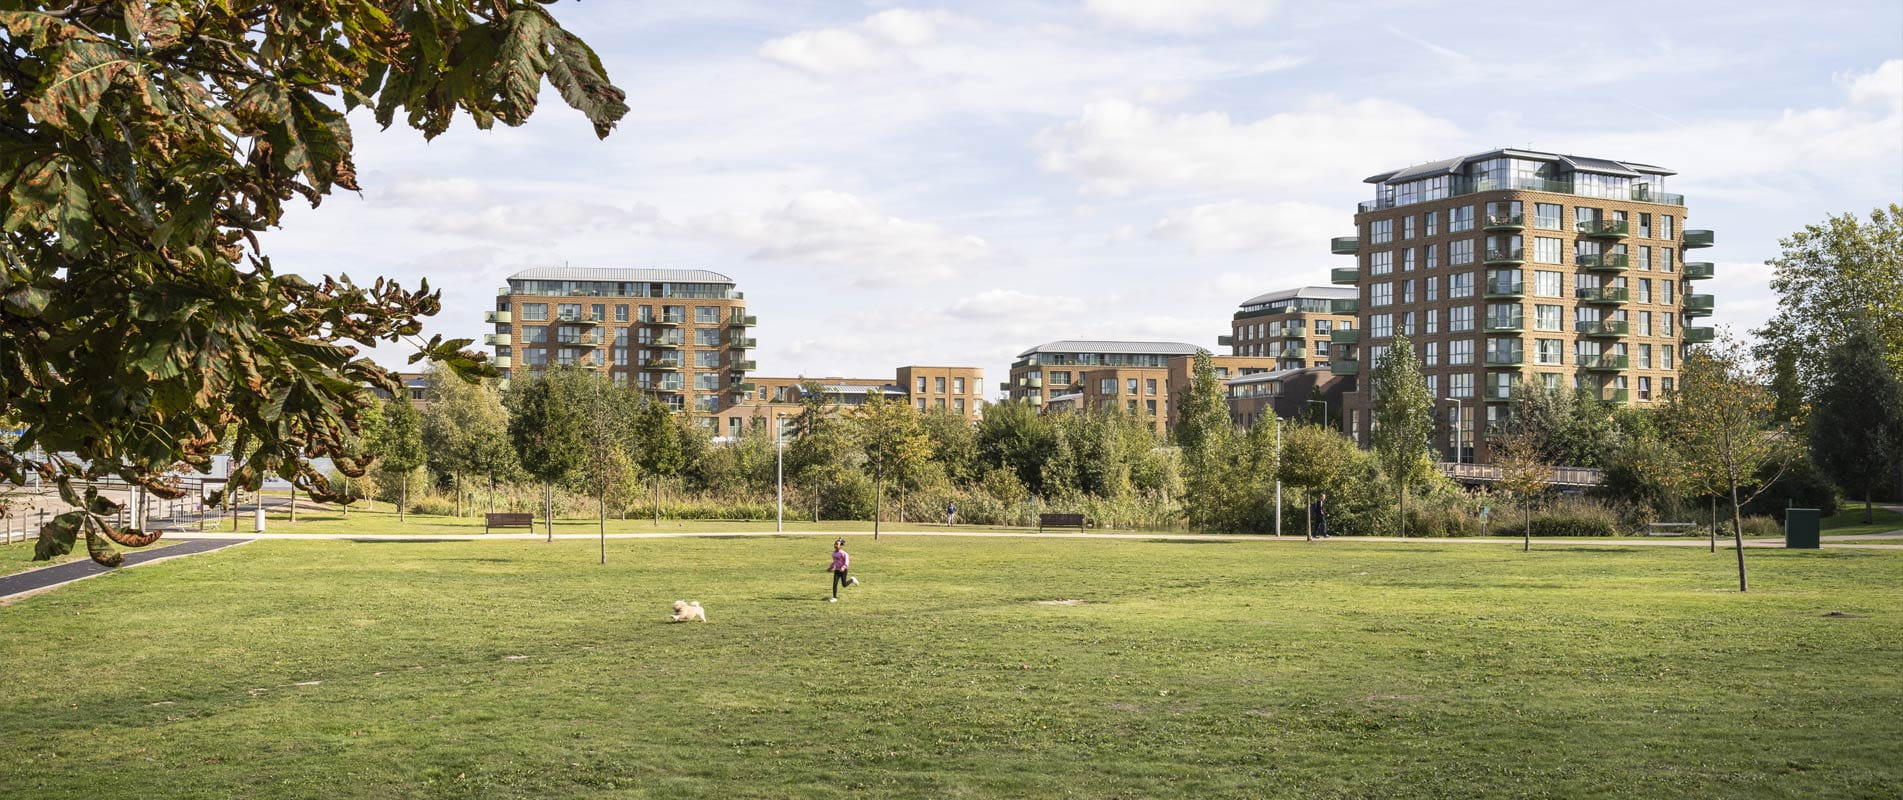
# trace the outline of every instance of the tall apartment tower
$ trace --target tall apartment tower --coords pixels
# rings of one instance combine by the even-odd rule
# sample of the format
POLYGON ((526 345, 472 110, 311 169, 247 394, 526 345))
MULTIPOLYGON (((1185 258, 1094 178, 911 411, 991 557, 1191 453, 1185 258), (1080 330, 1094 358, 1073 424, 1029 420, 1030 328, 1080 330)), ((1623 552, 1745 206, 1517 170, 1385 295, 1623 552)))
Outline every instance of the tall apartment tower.
POLYGON ((1319 287, 1311 286, 1265 293, 1244 301, 1232 319, 1232 334, 1218 338, 1218 344, 1229 346, 1234 356, 1267 357, 1277 359, 1276 369, 1284 370, 1329 365, 1334 332, 1354 329, 1357 317, 1351 313, 1338 313, 1335 308, 1336 301, 1353 301, 1358 297, 1354 288, 1333 286, 1319 287))
MULTIPOLYGON (((1355 298, 1336 307, 1359 316, 1360 330, 1337 342, 1330 367, 1338 374, 1365 373, 1400 334, 1413 343, 1441 420, 1435 443, 1447 460, 1486 461, 1485 433, 1505 421, 1515 392, 1531 381, 1574 388, 1610 403, 1651 405, 1673 388, 1685 345, 1712 341, 1712 328, 1686 325, 1713 312, 1712 295, 1692 293, 1696 281, 1713 277, 1713 264, 1683 260, 1685 253, 1714 244, 1712 231, 1687 229, 1684 197, 1663 191, 1672 171, 1651 165, 1506 148, 1372 175, 1376 198, 1358 205, 1355 236, 1333 239, 1332 253, 1356 257, 1357 267, 1333 269, 1332 282, 1355 287, 1355 298)), ((1365 378, 1345 399, 1347 432, 1364 446, 1370 441, 1372 385, 1365 378)))
POLYGON ((513 375, 562 364, 600 371, 619 385, 647 392, 716 433, 716 416, 753 388, 745 376, 756 367, 747 354, 756 344, 746 330, 755 323, 732 279, 712 271, 671 269, 618 269, 547 267, 512 274, 484 319, 496 328, 485 337, 505 382, 513 375))

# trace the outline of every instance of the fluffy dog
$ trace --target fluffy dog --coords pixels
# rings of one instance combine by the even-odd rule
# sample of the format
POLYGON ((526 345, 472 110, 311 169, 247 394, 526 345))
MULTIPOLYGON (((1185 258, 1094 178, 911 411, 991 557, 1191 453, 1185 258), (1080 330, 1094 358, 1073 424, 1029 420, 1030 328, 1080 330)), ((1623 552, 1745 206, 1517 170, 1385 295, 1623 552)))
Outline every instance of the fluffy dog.
POLYGON ((706 623, 705 611, 697 601, 692 602, 678 600, 673 603, 674 614, 670 617, 671 621, 678 622, 697 621, 706 623))

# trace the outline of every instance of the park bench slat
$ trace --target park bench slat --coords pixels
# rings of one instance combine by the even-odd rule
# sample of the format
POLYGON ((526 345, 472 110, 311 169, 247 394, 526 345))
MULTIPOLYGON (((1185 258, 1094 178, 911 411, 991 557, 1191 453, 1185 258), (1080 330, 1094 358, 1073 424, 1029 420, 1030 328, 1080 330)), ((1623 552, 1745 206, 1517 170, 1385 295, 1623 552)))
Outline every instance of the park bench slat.
POLYGON ((501 528, 521 526, 533 530, 534 524, 532 513, 518 512, 502 512, 498 513, 485 513, 485 534, 491 528, 501 528))
POLYGON ((1040 532, 1047 526, 1058 527, 1076 527, 1081 531, 1087 526, 1084 514, 1066 513, 1045 513, 1039 515, 1038 528, 1040 532))

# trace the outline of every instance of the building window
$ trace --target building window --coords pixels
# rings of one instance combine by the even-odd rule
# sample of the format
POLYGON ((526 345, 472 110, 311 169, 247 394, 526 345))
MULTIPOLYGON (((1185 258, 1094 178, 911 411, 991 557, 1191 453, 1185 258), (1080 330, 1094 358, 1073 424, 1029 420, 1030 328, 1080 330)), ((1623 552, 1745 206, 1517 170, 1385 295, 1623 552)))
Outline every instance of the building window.
POLYGON ((525 349, 522 353, 524 364, 530 366, 544 366, 547 362, 547 350, 540 348, 525 349))
POLYGON ((1469 398, 1473 397, 1474 379, 1473 373, 1456 373, 1450 376, 1450 396, 1454 398, 1469 398))
POLYGON ((540 326, 531 325, 527 326, 522 326, 523 339, 522 340, 524 344, 542 344, 547 342, 547 336, 548 326, 540 326))
POLYGON ((1449 219, 1448 230, 1451 234, 1472 230, 1474 226, 1474 206, 1468 205, 1455 207, 1448 210, 1449 219))
POLYGON ((1429 277, 1424 279, 1425 287, 1425 299, 1430 302, 1437 300, 1439 293, 1439 277, 1429 277))
POLYGON ((1389 220, 1378 220, 1370 223, 1369 235, 1371 244, 1390 243, 1393 239, 1393 221, 1389 220))
POLYGON ((1539 270, 1535 272, 1534 295, 1542 297, 1563 297, 1563 283, 1562 272, 1539 270))
POLYGON ((1562 208, 1560 204, 1536 203, 1535 228, 1549 230, 1562 230, 1562 208))
POLYGON ((1674 301, 1674 295, 1675 285, 1673 281, 1669 280, 1664 280, 1659 283, 1660 295, 1660 303, 1666 305, 1671 305, 1674 301))
POLYGON ((1117 392, 1116 378, 1102 378, 1100 381, 1100 394, 1114 396, 1117 392))
POLYGON ((1638 217, 1637 236, 1644 238, 1651 238, 1651 228, 1652 214, 1648 213, 1640 213, 1638 217))
POLYGON ((1675 250, 1672 248, 1661 248, 1659 264, 1660 271, 1668 273, 1676 272, 1675 261, 1675 250))
POLYGON ((1424 269, 1431 269, 1439 267, 1438 246, 1434 244, 1429 244, 1424 246, 1424 269))
POLYGON ((1474 327, 1474 308, 1470 306, 1460 306, 1448 309, 1449 319, 1448 331, 1455 332, 1473 331, 1474 327))
POLYGON ((1667 314, 1661 316, 1660 334, 1666 337, 1670 337, 1674 336, 1674 316, 1667 314))
POLYGON ((1638 379, 1638 399, 1642 401, 1648 401, 1652 399, 1651 392, 1651 378, 1647 376, 1640 376, 1638 379))
POLYGON ((1402 218, 1402 238, 1409 241, 1415 237, 1415 218, 1412 214, 1402 218))
POLYGON ((1449 242, 1449 264, 1453 266, 1463 265, 1472 263, 1474 258, 1474 240, 1467 239, 1449 242))
POLYGON ((1668 370, 1673 369, 1674 355, 1674 346, 1670 345, 1662 345, 1660 348, 1660 356, 1661 368, 1668 370))
POLYGON ((1652 345, 1648 344, 1640 344, 1638 355, 1638 367, 1648 369, 1652 367, 1652 345))
POLYGON ((716 347, 720 345, 720 330, 716 328, 695 328, 695 346, 700 347, 716 347))
POLYGON ((1535 329, 1545 331, 1562 331, 1563 307, 1559 305, 1545 304, 1535 304, 1535 329))
POLYGON ((1424 363, 1425 366, 1438 366, 1439 362, 1439 342, 1434 341, 1430 341, 1425 343, 1423 351, 1424 363))
POLYGON ((953 380, 953 394, 962 394, 966 393, 966 379, 962 377, 955 377, 953 380))
POLYGON ((1410 311, 1402 313, 1401 322, 1401 334, 1407 336, 1413 336, 1415 333, 1415 313, 1410 311))
POLYGON ((946 378, 942 377, 934 377, 934 392, 940 394, 945 393, 946 387, 946 378))
POLYGON ((1472 339, 1456 339, 1449 342, 1448 355, 1449 365, 1468 365, 1473 363, 1474 343, 1472 339))
POLYGON ((1408 272, 1414 271, 1415 267, 1415 249, 1410 247, 1401 249, 1402 261, 1402 272, 1408 272))
POLYGON ((1669 215, 1659 215, 1659 234, 1658 238, 1664 240, 1674 240, 1674 218, 1669 215))
POLYGON ((1425 333, 1430 334, 1439 333, 1439 328, 1438 322, 1440 314, 1438 310, 1433 309, 1429 309, 1424 312, 1425 322, 1425 333))
POLYGON ((1392 251, 1378 251, 1370 254, 1370 273, 1374 275, 1389 274, 1392 270, 1392 251))
POLYGON ((1401 302, 1404 304, 1411 304, 1415 302, 1414 280, 1405 280, 1400 282, 1402 293, 1401 302))
POLYGON ((705 369, 714 369, 719 367, 720 352, 713 350, 700 350, 694 352, 694 363, 696 368, 705 369))
POLYGON ((1377 314, 1370 317, 1370 336, 1378 338, 1384 338, 1392 335, 1392 316, 1388 314, 1377 314))
POLYGON ((1155 379, 1145 379, 1145 392, 1147 395, 1154 396, 1157 394, 1158 384, 1155 379))
POLYGON ((1651 271, 1651 262, 1652 248, 1648 246, 1643 246, 1638 248, 1637 269, 1641 271, 1651 271))
POLYGON ((696 305, 694 309, 694 320, 696 324, 707 325, 718 325, 721 321, 720 306, 700 306, 696 305))
POLYGON ((1139 379, 1135 378, 1128 378, 1126 382, 1126 393, 1133 395, 1138 395, 1138 383, 1139 379))
POLYGON ((548 318, 548 305, 545 303, 527 303, 522 306, 522 316, 524 321, 546 321, 548 318))
POLYGON ((1536 363, 1544 365, 1558 365, 1563 363, 1563 350, 1562 341, 1557 339, 1536 339, 1536 363))
POLYGON ((629 321, 629 305, 621 304, 614 307, 614 318, 616 322, 625 323, 629 321))
POLYGON ((1440 392, 1438 375, 1427 375, 1425 378, 1425 384, 1430 397, 1439 398, 1444 396, 1440 392))
POLYGON ((1653 282, 1649 279, 1640 279, 1638 282, 1638 297, 1637 302, 1642 303, 1651 303, 1652 289, 1653 282))
POLYGON ((1370 285, 1370 305, 1376 307, 1391 305, 1392 301, 1392 284, 1384 282, 1370 285))
POLYGON ((1474 273, 1463 272, 1449 276, 1449 298, 1463 298, 1472 297, 1474 293, 1474 273))
POLYGON ((1425 236, 1432 237, 1438 235, 1438 212, 1428 212, 1424 215, 1425 221, 1425 236))
MULTIPOLYGON (((923 376, 918 376, 916 380, 916 387, 915 392, 919 394, 924 394, 927 390, 927 378, 923 376)), ((1053 373, 1054 378, 1057 375, 1066 373, 1053 373)))
POLYGON ((1563 240, 1553 237, 1535 237, 1535 251, 1533 259, 1538 262, 1556 264, 1563 263, 1563 240))

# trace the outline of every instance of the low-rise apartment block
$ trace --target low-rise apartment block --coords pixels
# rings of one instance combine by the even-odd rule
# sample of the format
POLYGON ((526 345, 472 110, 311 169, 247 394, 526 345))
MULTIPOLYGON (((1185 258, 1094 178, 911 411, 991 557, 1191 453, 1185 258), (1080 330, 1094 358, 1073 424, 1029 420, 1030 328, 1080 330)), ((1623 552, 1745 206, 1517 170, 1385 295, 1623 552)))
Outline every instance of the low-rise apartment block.
POLYGON ((800 413, 802 402, 815 390, 841 410, 861 405, 874 395, 910 403, 922 412, 955 414, 974 422, 983 414, 983 371, 976 367, 905 366, 897 368, 894 379, 826 377, 757 377, 748 379, 752 387, 719 415, 718 428, 723 436, 737 438, 747 431, 771 424, 773 419, 788 419, 800 413))
MULTIPOLYGON (((1196 354, 1207 351, 1190 344, 1175 342, 1078 340, 1060 340, 1039 345, 1021 353, 1011 369, 1011 379, 1001 386, 1008 399, 1025 400, 1045 411, 1063 411, 1090 408, 1108 408, 1148 418, 1155 430, 1167 430, 1175 425, 1182 396, 1191 385, 1196 354)), ((1279 360, 1272 357, 1210 356, 1218 379, 1275 370, 1279 360)))
POLYGON ((1234 356, 1266 357, 1275 359, 1275 369, 1286 370, 1328 365, 1335 331, 1351 330, 1357 325, 1353 313, 1338 313, 1335 302, 1355 299, 1357 290, 1348 287, 1310 286, 1267 293, 1246 300, 1232 318, 1230 335, 1219 337, 1218 344, 1229 346, 1234 356))
MULTIPOLYGON (((1356 266, 1332 270, 1334 283, 1353 287, 1355 297, 1334 307, 1359 316, 1358 331, 1333 341, 1331 371, 1349 376, 1370 368, 1397 335, 1412 340, 1444 424, 1436 442, 1449 460, 1487 460, 1483 434, 1503 423, 1517 390, 1530 382, 1574 388, 1613 403, 1653 404, 1673 388, 1685 345, 1711 341, 1712 329, 1688 324, 1713 312, 1713 297, 1696 292, 1695 282, 1713 276, 1712 263, 1687 260, 1689 252, 1714 244, 1713 232, 1688 228, 1684 196, 1665 192, 1668 169, 1644 164, 1506 148, 1372 175, 1375 199, 1361 203, 1355 216, 1356 235, 1331 241, 1331 252, 1356 258, 1356 266)), ((1347 398, 1346 431, 1365 446, 1371 429, 1367 380, 1347 398)))

